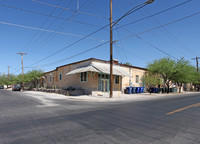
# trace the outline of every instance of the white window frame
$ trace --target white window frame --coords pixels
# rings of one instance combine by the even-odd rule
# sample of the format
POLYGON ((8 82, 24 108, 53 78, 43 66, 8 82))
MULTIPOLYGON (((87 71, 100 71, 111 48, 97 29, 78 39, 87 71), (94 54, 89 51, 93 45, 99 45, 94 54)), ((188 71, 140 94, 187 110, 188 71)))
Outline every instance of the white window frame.
POLYGON ((52 77, 50 75, 49 80, 51 83, 52 81, 52 77))
MULTIPOLYGON (((86 72, 81 72, 80 75, 80 82, 87 82, 88 80, 88 73, 86 72), (86 80, 84 81, 81 80, 81 75, 82 73, 86 73, 86 80)), ((84 78, 83 77, 83 79, 84 79, 84 78)))
POLYGON ((62 73, 59 73, 59 79, 61 82, 62 78, 62 73), (61 78, 60 80, 60 76, 61 74, 61 78))

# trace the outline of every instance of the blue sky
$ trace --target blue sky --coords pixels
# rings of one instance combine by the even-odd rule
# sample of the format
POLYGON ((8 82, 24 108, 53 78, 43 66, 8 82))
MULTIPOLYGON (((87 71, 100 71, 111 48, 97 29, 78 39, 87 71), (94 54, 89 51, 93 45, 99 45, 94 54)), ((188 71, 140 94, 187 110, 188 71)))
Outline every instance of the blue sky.
MULTIPOLYGON (((1 51, 0 62, 0 73, 7 73, 7 66, 11 66, 10 73, 18 74, 21 73, 21 56, 16 54, 19 52, 24 52, 29 53, 24 56, 24 62, 25 72, 35 68, 39 68, 45 71, 53 70, 58 66, 90 58, 92 57, 105 60, 109 60, 109 43, 105 44, 100 47, 79 55, 78 54, 86 50, 97 46, 109 41, 109 27, 100 31, 81 41, 69 47, 68 46, 109 23, 109 0, 21 0, 0 0, 0 47, 1 51), (60 49, 65 49, 52 56, 51 55, 60 49), (79 5, 77 7, 77 1, 79 1, 79 5), (66 8, 64 11, 61 7, 66 8), (79 7, 79 11, 75 10, 79 7), (68 11, 70 9, 75 11, 68 11), (71 22, 65 20, 71 20, 71 22)), ((139 10, 124 18, 113 28, 114 40, 119 40, 114 45, 113 50, 114 52, 113 57, 123 63, 128 62, 135 66, 144 67, 150 62, 156 59, 170 55, 174 59, 183 57, 191 62, 195 67, 195 61, 190 59, 200 55, 199 39, 200 35, 200 14, 173 23, 150 31, 149 30, 154 28, 174 21, 193 14, 199 12, 200 0, 155 0, 155 2, 139 10), (124 26, 123 28, 116 28, 135 21, 177 5, 186 2, 175 8, 154 16, 132 24, 124 26), (129 36, 140 33, 145 31, 146 32, 137 36, 126 38, 129 36)), ((113 21, 119 18, 125 13, 132 8, 146 1, 144 0, 113 0, 113 21)))

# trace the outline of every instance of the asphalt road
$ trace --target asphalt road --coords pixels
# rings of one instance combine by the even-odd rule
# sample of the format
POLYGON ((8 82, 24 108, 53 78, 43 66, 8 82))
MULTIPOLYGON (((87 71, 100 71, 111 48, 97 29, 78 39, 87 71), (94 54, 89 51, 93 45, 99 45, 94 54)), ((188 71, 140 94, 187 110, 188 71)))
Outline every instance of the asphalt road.
POLYGON ((163 99, 142 102, 104 103, 99 103, 79 101, 61 100, 55 100, 52 102, 56 105, 46 106, 39 100, 29 96, 23 92, 14 92, 6 90, 0 90, 0 144, 200 144, 200 94, 190 94, 186 96, 171 97, 163 99))

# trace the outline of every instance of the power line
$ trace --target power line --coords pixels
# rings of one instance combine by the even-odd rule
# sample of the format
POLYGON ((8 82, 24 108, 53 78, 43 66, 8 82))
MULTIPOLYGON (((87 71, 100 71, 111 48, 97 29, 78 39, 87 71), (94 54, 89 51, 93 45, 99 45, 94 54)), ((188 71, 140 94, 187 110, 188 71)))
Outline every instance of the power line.
MULTIPOLYGON (((34 2, 46 5, 53 7, 54 7, 65 10, 75 12, 77 12, 77 10, 73 10, 71 9, 58 6, 44 2, 39 1, 35 0, 31 0, 34 2)), ((109 18, 95 14, 81 11, 79 11, 80 7, 78 10, 78 13, 85 14, 86 15, 98 17, 102 18, 109 19, 109 18)))
MULTIPOLYGON (((55 12, 56 8, 54 8, 50 13, 48 16, 43 22, 40 26, 39 28, 42 28, 44 25, 49 19, 51 15, 55 12)), ((36 31, 29 41, 27 43, 25 46, 25 50, 28 45, 39 32, 40 31, 36 31)), ((56 5, 59 5, 62 1, 63 0, 59 0, 58 4, 56 5)), ((24 49, 19 50, 21 51, 24 49)))
MULTIPOLYGON (((136 37, 143 41, 155 49, 173 58, 178 59, 173 56, 167 53, 159 48, 155 46, 149 42, 145 40, 137 35, 136 36, 136 37)), ((133 34, 130 30, 127 29, 123 26, 118 26, 124 29, 130 33, 133 34)), ((123 11, 121 8, 120 9, 123 11)))
POLYGON ((74 55, 60 60, 53 62, 42 65, 39 66, 43 66, 43 67, 51 65, 62 62, 63 61, 73 58, 88 52, 92 50, 96 49, 110 42, 111 41, 106 41, 108 42, 105 42, 101 44, 94 47, 88 49, 79 53, 74 55))
MULTIPOLYGON (((47 28, 48 29, 55 23, 57 19, 54 19, 54 22, 53 20, 47 28)), ((35 44, 38 40, 39 42, 39 39, 46 33, 44 32, 35 40, 35 44)), ((71 0, 71 2, 65 7, 68 7, 72 4, 73 0, 71 0)), ((60 17, 64 12, 64 10, 60 12, 59 15, 60 17)), ((58 29, 57 27, 56 31, 60 30, 58 29)), ((87 0, 86 3, 88 2, 87 0)), ((70 22, 69 20, 68 22, 70 22)), ((63 23, 65 23, 64 21, 63 23)))
MULTIPOLYGON (((125 57, 128 62, 128 59, 126 55, 124 46, 122 40, 121 42, 121 38, 118 30, 117 29, 117 33, 118 35, 119 41, 121 44, 122 50, 125 57)), ((115 44, 116 46, 118 45, 116 44, 115 44)))
MULTIPOLYGON (((162 37, 160 37, 151 32, 151 34, 155 36, 155 37, 159 39, 170 47, 174 47, 172 48, 177 50, 176 48, 177 47, 171 46, 173 45, 167 44, 169 43, 164 40, 160 38, 162 37)), ((166 29, 168 28, 162 27, 162 29, 160 29, 166 33, 167 31, 167 35, 172 41, 176 42, 177 41, 173 40, 177 38, 173 37, 175 38, 173 39, 169 34, 171 33, 166 29)), ((156 23, 157 22, 160 26, 161 24, 159 22, 154 19, 154 17, 152 17, 156 23)), ((151 23, 155 25, 151 20, 149 20, 151 23)), ((179 52, 182 53, 184 52, 178 50, 179 52)), ((144 15, 141 11, 140 13, 144 16, 144 15)), ((127 0, 131 3, 133 3, 129 0, 127 0)), ((143 26, 145 29, 147 28, 143 26)), ((147 13, 151 14, 148 12, 147 12, 147 13)), ((187 2, 189 2, 188 0, 187 2)), ((185 2, 184 4, 186 4, 185 2)), ((145 9, 144 11, 146 11, 145 9)))
POLYGON ((116 29, 120 29, 119 28, 127 26, 141 21, 155 16, 170 10, 176 8, 189 2, 193 0, 188 0, 184 2, 174 6, 161 11, 154 14, 148 16, 140 19, 133 22, 122 25, 116 28, 116 29))
POLYGON ((21 11, 27 12, 39 15, 43 16, 47 16, 58 19, 65 20, 65 21, 77 23, 90 26, 96 27, 100 27, 102 26, 95 25, 88 23, 75 20, 71 20, 57 16, 50 15, 35 11, 24 9, 16 7, 3 4, 0 4, 0 6, 7 7, 8 8, 15 9, 21 11))
MULTIPOLYGON (((89 34, 85 37, 82 38, 78 40, 63 48, 57 51, 42 59, 32 64, 33 65, 34 65, 49 58, 49 57, 53 56, 58 53, 76 44, 90 36, 104 29, 111 24, 108 24, 95 31, 89 34)), ((114 21, 113 24, 117 24, 117 21, 118 23, 120 19, 121 21, 121 17, 120 18, 114 21)), ((125 15, 122 16, 123 18, 124 16, 125 15)), ((147 5, 146 2, 145 4, 147 5)), ((152 0, 148 0, 150 1, 152 0)), ((126 15, 128 14, 124 14, 126 15)), ((139 8, 138 9, 139 11, 139 8)))
MULTIPOLYGON (((166 52, 157 47, 151 43, 147 41, 140 37, 141 36, 136 35, 137 38, 143 41, 147 44, 154 48, 155 49, 161 52, 161 53, 165 53, 164 54, 175 59, 177 59, 177 58, 166 52)), ((124 29, 130 33, 133 33, 127 29, 123 27, 124 29)))
POLYGON ((14 68, 10 71, 14 71, 19 68, 20 64, 18 65, 14 68))
MULTIPOLYGON (((40 45, 40 47, 36 47, 38 48, 34 50, 36 51, 38 49, 40 49, 42 47, 50 40, 57 35, 55 33, 54 35, 50 35, 43 41, 43 45, 40 45)), ((65 26, 66 23, 65 22, 57 28, 56 31, 58 30, 62 30, 65 26)), ((73 15, 71 15, 70 19, 72 19, 76 16, 78 15, 74 15, 79 11, 76 11, 76 13, 75 11, 73 15)), ((90 0, 86 0, 88 1, 84 3, 81 7, 82 7, 90 0)), ((80 7, 79 10, 81 9, 80 7)), ((87 4, 87 6, 88 6, 88 5, 87 4)), ((70 22, 70 21, 69 20, 69 22, 70 22)), ((68 24, 69 24, 69 23, 68 22, 68 24)))
POLYGON ((133 34, 135 35, 128 36, 122 39, 123 40, 131 38, 135 36, 139 35, 152 31, 156 29, 158 29, 165 26, 178 22, 186 19, 197 15, 200 14, 200 12, 196 12, 196 13, 190 15, 176 20, 168 23, 166 24, 161 25, 147 30, 139 33, 137 34, 133 34))
MULTIPOLYGON (((44 33, 40 34, 38 38, 34 40, 36 41, 33 42, 33 44, 37 44, 37 43, 39 40, 46 32, 42 32, 44 33)), ((49 29, 53 24, 54 23, 58 20, 57 19, 53 19, 55 20, 53 21, 48 25, 47 29, 49 29)), ((72 4, 73 0, 72 0, 68 3, 67 7, 68 7, 72 4)), ((63 14, 63 10, 59 15, 58 17, 62 15, 63 14)), ((32 54, 31 51, 30 53, 32 54)), ((56 31, 58 31, 57 29, 56 31)), ((33 50, 32 48, 31 50, 33 50)), ((56 10, 56 7, 55 8, 56 10)), ((33 47, 33 46, 32 45, 32 47, 33 47)), ((36 49, 35 48, 35 50, 36 50, 36 49)))
MULTIPOLYGON (((0 21, 0 24, 3 24, 13 26, 24 28, 36 30, 41 31, 53 33, 65 35, 77 37, 86 37, 84 36, 80 35, 71 33, 68 33, 56 31, 45 29, 43 29, 35 27, 28 26, 15 24, 13 23, 11 23, 0 21)), ((96 40, 101 42, 105 40, 103 40, 91 37, 87 37, 89 39, 96 40)))
POLYGON ((162 53, 163 53, 169 56, 170 57, 175 58, 173 59, 178 59, 170 54, 168 54, 168 53, 153 45, 149 42, 138 36, 136 37, 140 39, 149 45, 162 53))
MULTIPOLYGON (((125 49, 123 50, 127 52, 127 54, 129 54, 133 56, 146 62, 147 60, 148 59, 144 59, 144 58, 137 55, 133 53, 132 52, 125 49)), ((116 45, 118 47, 121 45, 117 45, 117 42, 116 45)), ((131 49, 130 47, 129 49, 131 49)), ((126 46, 126 48, 127 48, 127 47, 126 46)))

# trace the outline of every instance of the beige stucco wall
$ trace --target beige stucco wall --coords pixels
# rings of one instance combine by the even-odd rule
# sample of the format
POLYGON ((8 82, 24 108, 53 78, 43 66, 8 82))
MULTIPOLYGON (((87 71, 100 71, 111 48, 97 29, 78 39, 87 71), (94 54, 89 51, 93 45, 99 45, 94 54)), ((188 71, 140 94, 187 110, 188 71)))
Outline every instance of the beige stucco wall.
POLYGON ((123 71, 124 70, 132 76, 130 77, 127 76, 122 78, 122 89, 124 89, 132 84, 133 87, 136 87, 143 86, 142 81, 143 80, 141 80, 144 74, 145 74, 145 70, 135 68, 129 67, 123 67, 123 71), (136 75, 139 75, 139 83, 136 83, 136 75))
MULTIPOLYGON (((72 64, 60 67, 59 67, 55 70, 52 72, 45 73, 45 77, 46 77, 45 81, 45 85, 50 88, 54 87, 57 88, 66 88, 70 86, 77 88, 81 88, 86 90, 86 92, 91 93, 91 91, 98 93, 98 73, 90 72, 87 73, 88 78, 87 80, 89 81, 85 82, 81 82, 80 79, 80 73, 77 74, 65 75, 69 72, 77 68, 78 67, 90 65, 89 64, 93 61, 91 60, 87 61, 86 61, 79 63, 72 64), (59 76, 60 72, 62 75, 62 80, 59 80, 59 76), (51 83, 49 80, 51 75, 52 79, 51 83)), ((123 76, 122 78, 120 75, 120 84, 113 84, 113 90, 118 93, 119 92, 123 92, 126 87, 129 86, 130 86, 130 82, 132 82, 132 86, 138 87, 136 86, 142 86, 142 84, 141 79, 146 70, 137 69, 137 68, 121 66, 122 69, 131 75, 131 77, 126 76, 126 77, 123 76), (139 79, 140 83, 137 84, 135 79, 136 75, 139 75, 139 79)))
POLYGON ((52 88, 54 83, 54 79, 55 71, 51 71, 53 72, 49 72, 44 75, 45 77, 45 81, 44 86, 48 88, 52 88), (50 80, 50 76, 51 78, 51 83, 50 80))
MULTIPOLYGON (((93 72, 88 72, 87 74, 87 78, 88 76, 87 82, 81 82, 80 79, 80 73, 78 74, 65 75, 69 72, 77 68, 78 67, 89 65, 91 62, 92 61, 87 61, 85 62, 79 63, 71 65, 63 66, 64 67, 59 67, 53 72, 46 73, 45 76, 46 77, 45 82, 47 86, 47 87, 51 88, 54 86, 57 88, 66 88, 70 86, 74 87, 75 88, 81 88, 87 90, 89 94, 90 92, 91 91, 97 91, 98 89, 98 74, 93 72), (54 77, 54 81, 50 82, 50 76, 54 77), (62 74, 62 80, 59 80, 59 74, 62 74)), ((52 79, 53 81, 53 78, 52 79)))

